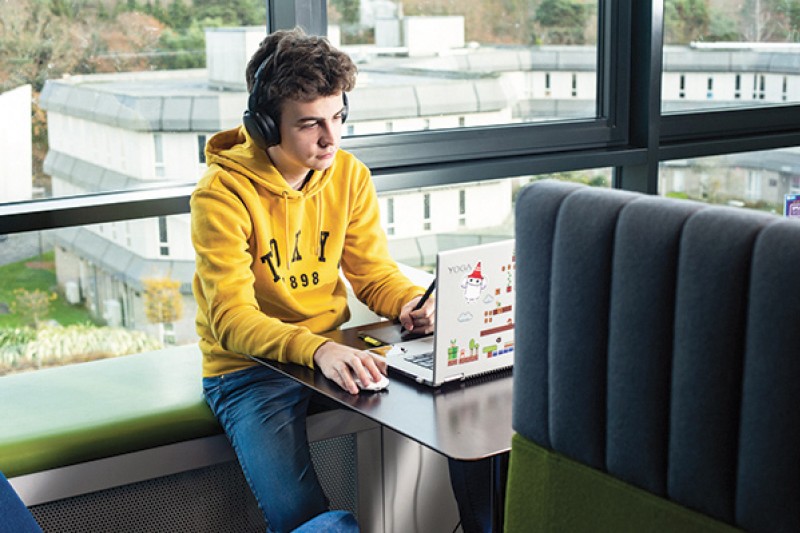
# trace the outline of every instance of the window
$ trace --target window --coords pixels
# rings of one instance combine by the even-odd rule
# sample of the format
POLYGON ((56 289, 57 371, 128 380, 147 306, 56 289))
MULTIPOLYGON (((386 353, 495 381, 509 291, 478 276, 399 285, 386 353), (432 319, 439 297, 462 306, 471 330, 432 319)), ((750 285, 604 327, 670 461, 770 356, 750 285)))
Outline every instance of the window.
POLYGON ((169 256, 169 245, 167 225, 167 217, 158 217, 159 248, 160 255, 165 256, 169 256))
POLYGON ((166 175, 164 161, 163 136, 159 133, 155 133, 153 136, 154 146, 155 168, 155 177, 163 177, 166 175))
POLYGON ((514 238, 514 202, 521 188, 533 181, 545 179, 557 179, 573 181, 593 186, 608 187, 611 182, 611 170, 607 167, 554 174, 515 176, 499 180, 473 181, 445 186, 432 186, 417 190, 381 193, 380 197, 387 202, 387 233, 393 228, 389 246, 392 257, 403 264, 425 270, 432 270, 435 266, 436 252, 444 250, 473 245, 488 241, 514 238), (421 218, 425 221, 422 228, 419 222, 421 218), (467 198, 475 198, 475 202, 469 202, 467 198))
POLYGON ((328 0, 328 36, 335 36, 336 44, 359 58, 359 80, 354 97, 354 118, 363 121, 381 120, 388 114, 393 115, 394 131, 424 131, 426 118, 430 121, 430 129, 466 128, 474 124, 512 124, 532 121, 573 119, 577 117, 592 118, 596 117, 597 40, 600 9, 597 0, 570 0, 564 3, 529 0, 502 3, 488 0, 473 0, 469 2, 432 2, 425 0, 394 0, 347 2, 343 0, 328 0), (583 92, 585 82, 587 106, 562 108, 543 104, 531 90, 533 79, 545 77, 545 90, 553 99, 573 99, 583 92), (580 70, 559 86, 550 87, 550 69, 564 65, 580 65, 580 70), (452 123, 450 116, 466 116, 465 123, 452 123), (382 96, 390 86, 395 99, 382 96))
POLYGON ((431 197, 430 193, 425 193, 423 196, 423 218, 422 216, 423 224, 423 230, 427 231, 431 229, 431 197))
POLYGON ((163 323, 162 328, 163 326, 163 332, 164 344, 169 345, 176 345, 176 335, 175 328, 173 323, 163 323))
POLYGON ((663 75, 665 87, 674 73, 681 71, 687 72, 685 95, 683 84, 677 98, 687 100, 691 105, 674 103, 668 91, 663 92, 662 108, 665 112, 684 111, 688 109, 719 109, 800 101, 800 90, 794 89, 794 80, 800 80, 800 70, 793 59, 800 49, 795 41, 798 29, 796 19, 788 7, 779 2, 686 2, 679 0, 664 0, 664 32, 663 75), (709 85, 704 98, 691 90, 695 78, 708 78, 709 85), (752 99, 741 99, 741 84, 743 80, 752 80, 752 99), (785 90, 781 90, 784 77, 787 81, 785 90))
MULTIPOLYGON (((0 374, 84 360, 89 357, 109 356, 158 349, 171 338, 176 344, 194 343, 198 340, 193 325, 195 305, 190 288, 195 265, 191 246, 173 250, 173 256, 168 261, 148 249, 147 235, 158 235, 166 225, 159 217, 113 222, 120 228, 131 226, 129 231, 100 231, 108 223, 11 234, 0 246, 15 253, 5 255, 0 268, 0 332, 16 331, 14 336, 0 335, 0 374), (169 310, 148 309, 148 280, 166 283, 183 305, 181 311, 170 314, 169 310), (171 321, 162 333, 159 319, 171 321), (91 346, 91 353, 79 350, 91 346), (132 240, 123 232, 133 234, 132 240)), ((182 243, 189 240, 188 215, 170 216, 182 243)))
MULTIPOLYGON (((678 0, 665 0, 663 47, 658 48, 660 27, 650 28, 661 3, 566 0, 437 2, 416 0, 393 0, 282 0, 274 24, 292 28, 306 12, 332 26, 328 35, 357 60, 360 72, 343 145, 371 167, 377 192, 387 211, 385 222, 393 254, 424 269, 435 248, 508 233, 515 192, 524 181, 546 176, 772 211, 785 191, 800 193, 798 136, 800 80, 792 59, 797 56, 788 19, 779 17, 773 2, 702 2, 713 25, 676 9, 678 0), (424 17, 450 17, 447 38, 463 27, 464 46, 442 49, 448 39, 419 46, 420 40, 387 47, 408 26, 416 40, 430 31, 424 17), (556 24, 543 7, 552 4, 581 5, 579 23, 556 24), (754 32, 754 4, 761 4, 761 33, 754 32), (642 97, 646 90, 661 96, 661 107, 642 97), (707 37, 698 38, 696 20, 707 37)), ((145 290, 137 280, 153 266, 171 266, 173 279, 191 279, 191 244, 186 235, 188 198, 199 175, 201 137, 239 123, 246 96, 241 73, 212 68, 245 54, 228 44, 209 48, 204 63, 174 71, 158 64, 136 73, 126 54, 113 72, 87 75, 49 55, 34 78, 19 77, 36 67, 23 57, 0 57, 0 112, 12 132, 30 126, 41 135, 30 158, 19 136, 0 147, 6 163, 18 158, 28 166, 6 164, 8 177, 0 187, 0 230, 3 261, 55 265, 47 281, 63 300, 70 299, 98 324, 119 321, 127 328, 155 328, 142 313, 145 290), (20 238, 26 240, 23 257, 7 253, 20 238), (33 99, 41 105, 18 115, 10 112, 33 99), (30 97, 17 87, 30 81, 35 85, 30 97), (117 277, 105 273, 113 259, 117 277), (23 184, 23 192, 1 188, 23 184)), ((10 324, 14 288, 27 288, 22 278, 6 273, 0 286, 0 327, 10 324)), ((254 3, 260 18, 231 24, 261 34, 266 24, 264 4, 254 3)), ((176 343, 196 341, 192 325, 175 324, 176 343)), ((234 31, 208 29, 206 43, 234 31)), ((179 289, 188 304, 192 300, 183 281, 179 289)), ((44 50, 53 42, 37 36, 44 50)))
POLYGON ((754 77, 754 81, 753 100, 764 100, 766 95, 765 93, 766 85, 766 77, 763 75, 758 75, 754 77))
POLYGON ((197 136, 198 152, 198 161, 201 165, 206 163, 205 147, 207 142, 207 137, 204 133, 197 136))
POLYGON ((760 210, 778 215, 782 214, 784 196, 796 192, 795 182, 800 174, 800 148, 786 148, 776 150, 740 153, 676 161, 666 161, 661 166, 659 174, 659 188, 663 195, 760 210))
POLYGON ((389 236, 395 235, 395 219, 394 198, 391 197, 387 199, 386 204, 387 208, 386 213, 386 231, 389 236))
POLYGON ((462 188, 459 192, 459 198, 458 221, 458 226, 462 227, 466 226, 466 217, 467 213, 466 198, 466 190, 462 188))

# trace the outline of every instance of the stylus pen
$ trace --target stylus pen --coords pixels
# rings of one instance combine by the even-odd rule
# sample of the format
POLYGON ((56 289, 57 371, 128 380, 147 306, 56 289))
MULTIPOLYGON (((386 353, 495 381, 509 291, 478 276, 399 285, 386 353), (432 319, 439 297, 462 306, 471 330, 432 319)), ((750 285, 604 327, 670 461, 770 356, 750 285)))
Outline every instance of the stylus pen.
POLYGON ((435 277, 425 292, 422 297, 415 306, 414 311, 421 309, 432 293, 435 288, 436 283, 436 279, 435 277))
MULTIPOLYGON (((421 298, 416 305, 412 312, 421 309, 432 293, 435 288, 436 283, 436 279, 435 277, 421 298)), ((406 331, 405 327, 401 325, 400 330, 401 334, 406 331)))

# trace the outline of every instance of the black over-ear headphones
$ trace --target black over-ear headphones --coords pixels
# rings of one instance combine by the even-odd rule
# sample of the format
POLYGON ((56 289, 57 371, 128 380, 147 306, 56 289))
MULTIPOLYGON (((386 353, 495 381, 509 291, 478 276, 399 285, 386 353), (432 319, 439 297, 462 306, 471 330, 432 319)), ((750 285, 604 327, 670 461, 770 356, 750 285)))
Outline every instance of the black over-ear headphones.
MULTIPOLYGON (((281 142, 279 124, 269 112, 260 110, 262 106, 261 95, 268 95, 269 85, 263 78, 267 63, 272 59, 274 54, 269 56, 261 63, 254 76, 253 86, 249 95, 247 107, 243 114, 243 123, 248 133, 257 147, 264 150, 281 142)), ((347 94, 343 92, 342 124, 346 121, 349 109, 347 94)))

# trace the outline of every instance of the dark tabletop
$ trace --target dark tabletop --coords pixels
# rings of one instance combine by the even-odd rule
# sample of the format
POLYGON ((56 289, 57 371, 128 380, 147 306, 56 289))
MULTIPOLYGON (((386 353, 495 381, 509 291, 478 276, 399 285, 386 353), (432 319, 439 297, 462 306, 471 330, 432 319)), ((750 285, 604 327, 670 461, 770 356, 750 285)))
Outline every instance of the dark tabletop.
MULTIPOLYGON (((511 370, 507 370, 461 382, 447 384, 437 388, 429 387, 390 370, 390 383, 387 389, 377 392, 364 391, 357 395, 351 395, 317 371, 299 365, 263 360, 268 365, 308 386, 328 398, 451 458, 466 460, 475 460, 494 456, 510 450, 512 430, 511 425, 512 386, 511 370)), ((362 349, 369 348, 355 333, 371 326, 355 328, 332 332, 326 335, 335 341, 362 349)))

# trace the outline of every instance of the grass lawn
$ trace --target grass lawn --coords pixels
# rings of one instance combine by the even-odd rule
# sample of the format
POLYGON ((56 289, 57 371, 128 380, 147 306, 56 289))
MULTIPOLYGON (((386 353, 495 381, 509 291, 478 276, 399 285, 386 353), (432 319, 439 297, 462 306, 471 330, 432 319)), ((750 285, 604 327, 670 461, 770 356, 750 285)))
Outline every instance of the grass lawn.
POLYGON ((7 312, 15 298, 13 290, 20 288, 30 291, 37 289, 47 292, 55 292, 59 295, 56 300, 51 303, 48 319, 55 320, 61 325, 65 325, 94 322, 85 308, 78 305, 74 306, 67 303, 62 293, 58 292, 54 264, 54 252, 50 251, 41 256, 37 256, 32 258, 0 267, 0 323, 0 328, 10 328, 27 325, 20 316, 7 312))

